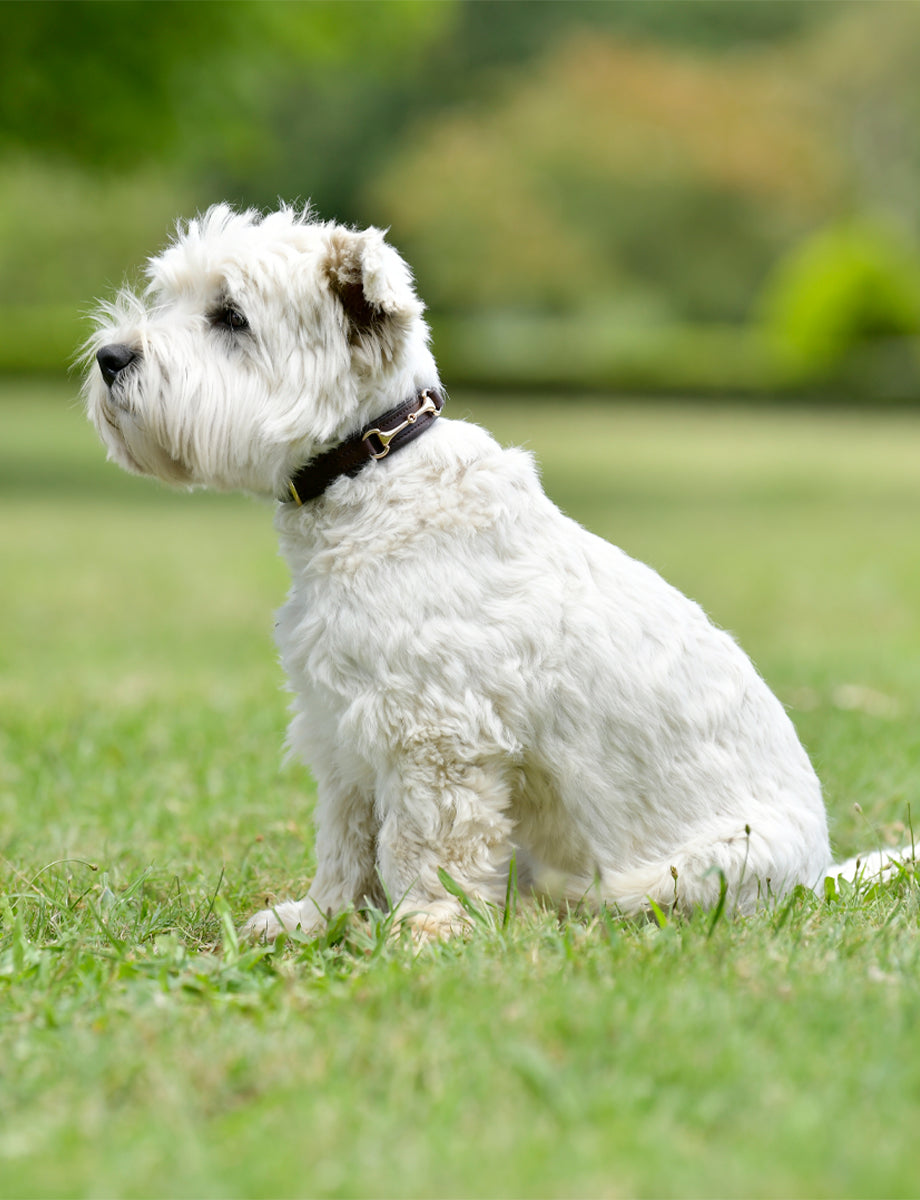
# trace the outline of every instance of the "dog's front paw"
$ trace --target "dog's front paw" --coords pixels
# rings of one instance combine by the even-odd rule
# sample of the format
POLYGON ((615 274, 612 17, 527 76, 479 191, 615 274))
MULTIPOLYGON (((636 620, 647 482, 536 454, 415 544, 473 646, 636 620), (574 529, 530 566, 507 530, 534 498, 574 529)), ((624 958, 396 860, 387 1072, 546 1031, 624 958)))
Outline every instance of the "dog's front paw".
POLYGON ((423 908, 413 910, 409 904, 404 905, 404 915, 397 914, 397 925, 405 925, 410 929, 413 942, 420 946, 429 942, 444 941, 459 935, 469 934, 472 927, 469 918, 459 906, 449 902, 431 904, 423 908))
POLYGON ((242 932, 243 936, 255 942, 272 942, 282 931, 293 932, 299 928, 306 932, 312 931, 314 922, 306 922, 303 902, 286 901, 271 908, 262 910, 254 915, 246 922, 242 932))
POLYGON ((270 908, 254 914, 243 926, 241 933, 244 938, 254 942, 272 942, 284 928, 270 908))

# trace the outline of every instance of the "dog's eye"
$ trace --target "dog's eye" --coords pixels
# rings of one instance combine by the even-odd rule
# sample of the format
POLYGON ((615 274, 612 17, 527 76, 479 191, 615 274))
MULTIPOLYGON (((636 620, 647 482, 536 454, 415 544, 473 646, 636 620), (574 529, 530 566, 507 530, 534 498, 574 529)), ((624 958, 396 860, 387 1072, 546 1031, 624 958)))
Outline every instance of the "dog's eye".
POLYGON ((243 314, 237 309, 227 305, 215 312, 212 317, 212 324, 224 328, 232 332, 240 332, 249 329, 249 323, 243 314))

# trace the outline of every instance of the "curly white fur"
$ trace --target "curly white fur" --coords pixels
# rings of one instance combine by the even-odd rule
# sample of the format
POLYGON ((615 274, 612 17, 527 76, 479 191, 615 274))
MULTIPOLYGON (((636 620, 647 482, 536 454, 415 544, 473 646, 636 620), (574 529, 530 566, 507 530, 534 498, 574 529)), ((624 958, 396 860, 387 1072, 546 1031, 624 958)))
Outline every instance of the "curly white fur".
MULTIPOLYGON (((530 454, 501 448, 479 427, 444 418, 399 454, 371 465, 303 507, 281 502, 275 519, 293 583, 278 623, 278 643, 295 697, 288 744, 311 767, 318 784, 316 877, 307 897, 252 917, 249 930, 272 937, 282 926, 313 931, 349 904, 394 902, 424 929, 447 932, 462 919, 462 908, 438 877, 442 867, 470 896, 501 904, 513 854, 521 881, 573 902, 589 899, 635 914, 650 905, 711 906, 727 884, 729 902, 744 910, 795 885, 819 883, 832 864, 819 783, 787 715, 733 639, 654 572, 567 519, 545 496, 530 454)), ((187 225, 149 268, 149 287, 141 298, 125 292, 101 313, 90 351, 117 344, 137 356, 108 386, 93 364, 85 387, 89 413, 117 463, 174 483, 240 489, 275 498, 296 468, 423 388, 440 386, 410 271, 378 230, 351 231, 287 209, 262 217, 219 206, 187 225), (232 330, 225 317, 232 309, 248 326, 232 330)))

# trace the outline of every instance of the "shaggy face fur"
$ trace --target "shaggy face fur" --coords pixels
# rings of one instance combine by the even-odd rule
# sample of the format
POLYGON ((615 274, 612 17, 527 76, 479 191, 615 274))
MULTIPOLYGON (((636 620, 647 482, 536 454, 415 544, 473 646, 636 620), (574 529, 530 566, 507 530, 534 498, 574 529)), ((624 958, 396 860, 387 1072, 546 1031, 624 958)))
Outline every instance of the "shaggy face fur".
POLYGON ((124 371, 110 388, 95 371, 88 377, 86 391, 90 414, 118 465, 172 482, 274 495, 289 472, 353 430, 393 386, 410 392, 417 364, 432 378, 436 374, 426 349, 427 334, 407 267, 376 230, 354 233, 336 226, 313 223, 288 208, 262 219, 220 205, 187 225, 178 241, 148 264, 149 285, 141 297, 125 290, 100 312, 91 352, 107 344, 127 345, 138 354, 137 368, 124 371))
MULTIPOLYGON (((529 454, 500 447, 475 425, 442 419, 409 447, 335 483, 315 502, 278 504, 276 523, 293 581, 276 635, 294 697, 289 745, 311 768, 318 783, 316 876, 308 896, 257 914, 248 928, 265 937, 298 925, 309 932, 349 905, 390 902, 425 931, 444 933, 462 923, 462 909, 438 877, 441 867, 471 896, 501 904, 513 854, 521 882, 569 901, 606 902, 632 914, 649 905, 710 906, 726 881, 730 902, 748 910, 765 897, 820 881, 831 862, 820 786, 785 712, 732 639, 654 572, 571 522, 545 497, 529 454)), ((440 386, 421 309, 405 264, 377 231, 353 232, 286 209, 264 217, 219 206, 191 223, 149 267, 149 287, 141 298, 124 293, 100 315, 85 391, 89 413, 116 463, 171 482, 283 496, 285 481, 298 467, 422 389, 440 386)))

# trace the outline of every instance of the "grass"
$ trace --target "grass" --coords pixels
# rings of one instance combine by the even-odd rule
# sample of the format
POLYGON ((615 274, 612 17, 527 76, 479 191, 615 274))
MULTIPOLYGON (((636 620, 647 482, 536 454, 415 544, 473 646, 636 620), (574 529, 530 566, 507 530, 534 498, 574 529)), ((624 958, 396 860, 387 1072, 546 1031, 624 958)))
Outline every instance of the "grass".
MULTIPOLYGON (((302 768, 279 763, 286 703, 271 641, 272 614, 286 587, 266 508, 238 497, 174 494, 110 468, 64 385, 4 384, 0 398, 0 1196, 916 1196, 916 1132, 920 1108, 920 890, 913 879, 820 900, 803 894, 750 920, 704 918, 645 925, 607 919, 560 921, 520 904, 507 923, 486 912, 472 939, 413 953, 378 914, 337 924, 319 945, 289 941, 272 952, 238 945, 234 927, 274 889, 300 891, 312 873, 311 784, 302 768)), ((455 397, 450 407, 539 452, 548 489, 572 515, 655 565, 737 634, 792 713, 825 782, 835 839, 842 853, 907 839, 909 812, 920 822, 917 718, 920 707, 920 417, 902 415, 589 404, 532 405, 455 397)))

